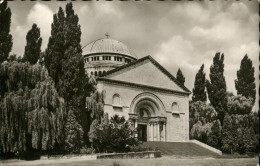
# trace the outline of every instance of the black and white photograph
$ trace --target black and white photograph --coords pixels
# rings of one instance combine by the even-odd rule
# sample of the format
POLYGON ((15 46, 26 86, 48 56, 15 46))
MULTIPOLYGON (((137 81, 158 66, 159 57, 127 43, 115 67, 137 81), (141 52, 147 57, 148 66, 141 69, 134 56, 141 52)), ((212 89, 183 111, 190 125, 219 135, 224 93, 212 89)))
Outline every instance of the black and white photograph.
POLYGON ((191 165, 230 166, 259 165, 259 24, 259 0, 163 0, 136 0, 51 1, 16 1, 0 0, 0 165, 9 166, 17 165, 94 166, 184 166, 191 165))

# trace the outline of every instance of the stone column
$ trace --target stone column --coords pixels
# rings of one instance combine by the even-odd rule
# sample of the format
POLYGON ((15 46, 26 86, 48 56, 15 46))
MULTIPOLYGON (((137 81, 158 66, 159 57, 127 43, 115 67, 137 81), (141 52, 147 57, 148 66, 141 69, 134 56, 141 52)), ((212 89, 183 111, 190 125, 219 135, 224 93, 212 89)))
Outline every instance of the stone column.
POLYGON ((154 141, 154 134, 153 130, 154 128, 154 124, 152 122, 151 127, 151 141, 154 141))
POLYGON ((164 122, 163 127, 164 131, 163 129, 164 134, 164 142, 166 142, 166 124, 164 122))
POLYGON ((157 141, 160 141, 160 124, 158 122, 157 127, 157 141))
MULTIPOLYGON (((137 130, 137 120, 134 121, 134 126, 136 130, 137 130)), ((136 139, 138 137, 138 133, 136 133, 135 135, 136 139)), ((137 132, 138 132, 139 131, 137 131, 137 132)))
POLYGON ((149 128, 149 123, 147 126, 147 141, 149 141, 149 137, 150 133, 149 128))
POLYGON ((154 126, 153 130, 154 134, 153 133, 154 137, 154 141, 157 141, 157 124, 156 123, 152 126, 154 126))

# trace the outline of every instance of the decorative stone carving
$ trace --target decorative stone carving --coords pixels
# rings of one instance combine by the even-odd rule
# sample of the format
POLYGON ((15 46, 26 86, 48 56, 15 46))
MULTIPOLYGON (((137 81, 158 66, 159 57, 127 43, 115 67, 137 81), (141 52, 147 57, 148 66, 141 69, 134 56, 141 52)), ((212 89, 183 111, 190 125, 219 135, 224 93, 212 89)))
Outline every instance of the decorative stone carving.
POLYGON ((149 123, 163 124, 166 124, 167 122, 167 118, 165 117, 150 117, 149 119, 149 123))

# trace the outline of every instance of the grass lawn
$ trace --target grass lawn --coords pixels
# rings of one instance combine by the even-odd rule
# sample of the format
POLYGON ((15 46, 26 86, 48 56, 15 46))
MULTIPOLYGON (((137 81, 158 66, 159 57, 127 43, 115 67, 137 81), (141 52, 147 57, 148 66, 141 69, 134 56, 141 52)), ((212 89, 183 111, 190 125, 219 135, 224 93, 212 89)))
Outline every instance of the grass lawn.
POLYGON ((32 161, 16 160, 9 160, 3 161, 3 165, 37 165, 70 166, 104 166, 186 166, 188 165, 197 166, 255 166, 259 163, 258 157, 250 158, 246 155, 233 155, 228 154, 218 155, 212 152, 193 143, 157 143, 149 142, 143 145, 148 146, 154 149, 156 148, 160 150, 163 155, 161 158, 143 159, 103 159, 93 160, 93 158, 81 157, 83 158, 77 158, 73 157, 68 159, 60 158, 61 159, 37 160, 32 161))
POLYGON ((21 161, 17 162, 17 161, 2 163, 0 164, 7 165, 43 165, 64 166, 62 165, 69 166, 104 166, 168 166, 166 165, 177 166, 192 165, 199 166, 209 166, 207 165, 214 166, 234 166, 256 166, 258 163, 258 158, 234 158, 230 159, 212 158, 205 158, 201 157, 193 158, 179 158, 176 156, 165 156, 165 157, 153 159, 106 159, 92 160, 70 159, 63 159, 45 160, 25 161, 21 161))

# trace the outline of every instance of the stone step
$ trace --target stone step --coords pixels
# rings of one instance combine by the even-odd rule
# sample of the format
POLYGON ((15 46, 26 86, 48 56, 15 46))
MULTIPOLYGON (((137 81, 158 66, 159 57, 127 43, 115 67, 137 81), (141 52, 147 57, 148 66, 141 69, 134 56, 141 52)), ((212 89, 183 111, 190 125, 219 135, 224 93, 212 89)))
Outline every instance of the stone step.
POLYGON ((149 147, 152 149, 157 149, 162 152, 162 155, 167 155, 174 156, 172 155, 189 156, 200 156, 215 157, 219 156, 219 154, 214 152, 195 143, 191 142, 144 142, 141 146, 145 147, 149 147))

